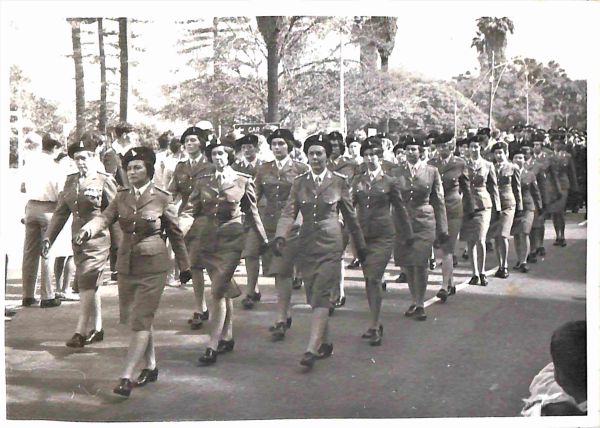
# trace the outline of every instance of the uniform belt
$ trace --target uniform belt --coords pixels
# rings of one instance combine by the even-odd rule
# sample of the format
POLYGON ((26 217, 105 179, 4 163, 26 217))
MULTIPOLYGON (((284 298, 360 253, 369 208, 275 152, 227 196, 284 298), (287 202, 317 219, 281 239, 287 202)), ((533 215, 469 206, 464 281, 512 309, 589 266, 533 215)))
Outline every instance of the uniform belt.
POLYGON ((54 204, 58 202, 56 201, 44 201, 40 200, 30 199, 29 202, 38 203, 50 204, 54 204))

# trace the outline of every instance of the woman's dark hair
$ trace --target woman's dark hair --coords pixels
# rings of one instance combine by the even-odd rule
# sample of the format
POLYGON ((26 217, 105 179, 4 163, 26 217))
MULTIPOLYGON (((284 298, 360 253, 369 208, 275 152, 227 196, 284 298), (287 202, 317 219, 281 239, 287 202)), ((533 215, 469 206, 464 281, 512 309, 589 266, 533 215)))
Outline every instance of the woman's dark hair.
POLYGON ((176 137, 174 137, 170 140, 169 144, 169 148, 173 154, 180 152, 181 146, 180 138, 176 137))
POLYGON ((212 151, 213 149, 218 147, 222 147, 228 155, 228 165, 232 165, 235 161, 235 152, 234 148, 228 145, 218 144, 210 144, 206 149, 205 154, 208 159, 212 164, 212 151))

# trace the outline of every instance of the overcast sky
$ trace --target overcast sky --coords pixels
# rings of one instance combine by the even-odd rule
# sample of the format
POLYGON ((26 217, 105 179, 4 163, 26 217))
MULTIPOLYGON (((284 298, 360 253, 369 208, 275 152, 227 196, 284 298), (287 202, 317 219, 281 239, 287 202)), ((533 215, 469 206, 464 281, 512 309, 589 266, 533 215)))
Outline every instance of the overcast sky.
MULTIPOLYGON (((117 2, 88 3, 86 8, 79 4, 70 2, 49 2, 32 5, 27 2, 11 3, 2 2, 3 35, 2 40, 3 58, 9 58, 9 64, 17 64, 32 81, 31 88, 39 95, 60 103, 62 113, 72 116, 74 109, 74 67, 72 59, 66 56, 72 53, 70 25, 64 20, 68 16, 123 16, 145 18, 154 21, 145 25, 143 35, 136 43, 145 48, 145 53, 134 53, 140 64, 129 73, 139 91, 152 102, 161 103, 160 84, 177 82, 182 76, 174 73, 174 69, 183 67, 182 58, 177 53, 176 43, 181 34, 175 20, 215 14, 227 15, 234 11, 239 15, 308 13, 324 15, 346 14, 351 15, 394 15, 399 17, 396 45, 390 60, 390 69, 399 68, 431 78, 446 79, 477 66, 476 51, 469 47, 476 31, 475 20, 481 16, 508 16, 515 23, 515 33, 508 38, 507 57, 519 55, 535 58, 543 62, 556 59, 573 79, 586 79, 591 71, 589 50, 585 47, 591 44, 589 30, 598 24, 586 11, 584 2, 571 2, 567 4, 543 2, 502 5, 484 2, 454 3, 432 3, 385 2, 366 10, 362 4, 352 2, 350 7, 339 8, 339 2, 320 3, 317 10, 314 2, 302 2, 299 10, 288 11, 270 8, 253 9, 248 1, 231 8, 233 2, 220 2, 218 8, 199 7, 201 2, 177 2, 168 7, 158 2, 117 2)), ((86 99, 97 99, 99 90, 97 86, 98 66, 87 66, 86 71, 86 99)), ((348 57, 357 56, 357 51, 348 50, 348 57)), ((131 109, 132 121, 137 114, 131 109)))

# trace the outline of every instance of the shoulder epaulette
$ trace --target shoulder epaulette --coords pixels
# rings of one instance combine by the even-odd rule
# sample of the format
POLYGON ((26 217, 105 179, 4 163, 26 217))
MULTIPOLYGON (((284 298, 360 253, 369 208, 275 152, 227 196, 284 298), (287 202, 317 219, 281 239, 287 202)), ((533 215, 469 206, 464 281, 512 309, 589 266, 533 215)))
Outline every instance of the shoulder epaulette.
POLYGON ((213 175, 211 174, 201 174, 203 175, 198 175, 194 177, 197 179, 209 178, 213 175))
POLYGON ((306 171, 305 172, 300 174, 295 177, 295 180, 299 179, 299 178, 307 176, 310 172, 310 169, 306 171))
POLYGON ((236 174, 242 177, 252 179, 253 177, 252 175, 248 174, 235 170, 234 170, 236 174))
POLYGON ((116 190, 119 192, 129 191, 131 189, 128 187, 120 187, 116 190))
POLYGON ((336 171, 332 171, 332 174, 342 178, 345 179, 349 178, 348 177, 347 175, 343 174, 340 173, 336 171))
POLYGON ((98 174, 102 176, 111 177, 112 177, 112 174, 110 174, 106 172, 98 171, 98 174))
POLYGON ((77 173, 72 173, 67 175, 67 177, 73 177, 79 175, 79 172, 75 172, 77 173))
POLYGON ((170 192, 155 185, 154 188, 158 191, 169 196, 171 196, 171 193, 170 192))

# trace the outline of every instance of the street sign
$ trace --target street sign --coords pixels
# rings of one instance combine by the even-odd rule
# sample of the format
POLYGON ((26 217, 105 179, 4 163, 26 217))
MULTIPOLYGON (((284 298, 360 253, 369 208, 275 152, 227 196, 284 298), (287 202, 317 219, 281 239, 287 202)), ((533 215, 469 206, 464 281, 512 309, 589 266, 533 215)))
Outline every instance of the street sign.
POLYGON ((244 134, 260 134, 265 127, 270 126, 274 126, 279 129, 281 123, 249 123, 247 124, 234 124, 234 130, 240 130, 244 134))

